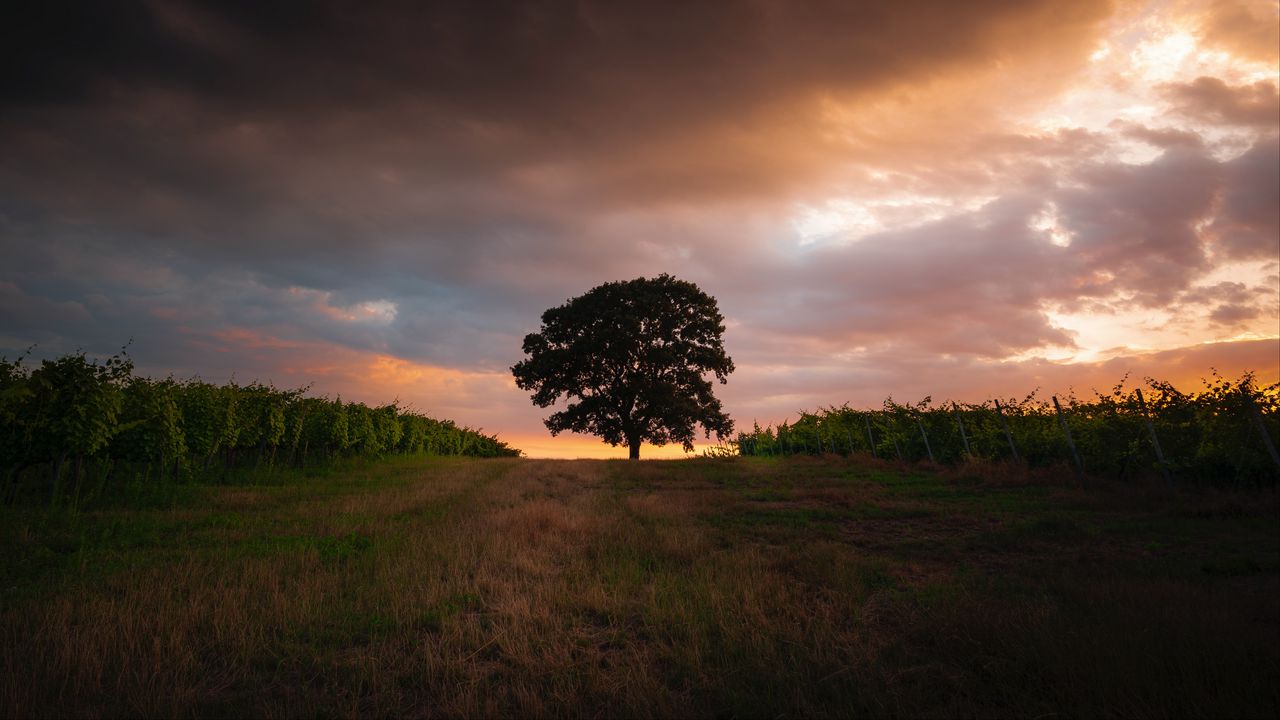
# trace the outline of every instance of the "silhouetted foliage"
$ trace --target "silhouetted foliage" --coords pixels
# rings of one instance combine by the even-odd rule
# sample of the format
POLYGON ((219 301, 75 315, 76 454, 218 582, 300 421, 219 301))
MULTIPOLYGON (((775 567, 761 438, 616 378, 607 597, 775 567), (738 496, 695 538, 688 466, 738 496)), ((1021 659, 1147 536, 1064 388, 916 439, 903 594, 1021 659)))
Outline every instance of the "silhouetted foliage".
MULTIPOLYGON (((1259 386, 1250 372, 1233 381, 1214 372, 1198 392, 1182 392, 1170 383, 1147 377, 1144 388, 1125 390, 1127 376, 1106 393, 1094 391, 1095 398, 1061 397, 1063 411, 1087 474, 1100 477, 1127 478, 1168 472, 1175 481, 1226 487, 1272 487, 1280 478, 1280 464, 1271 456, 1269 444, 1280 437, 1280 383, 1259 386), (1150 438, 1153 431, 1162 445, 1164 464, 1159 463, 1150 438), (1138 399, 1138 390, 1146 390, 1143 400, 1138 399)), ((1033 392, 1020 400, 1010 397, 978 404, 946 403, 935 405, 929 396, 915 404, 900 404, 889 397, 880 409, 856 410, 847 405, 801 413, 797 420, 738 434, 734 442, 740 454, 759 456, 834 453, 840 454, 867 453, 884 459, 925 460, 932 456, 939 464, 950 465, 975 460, 1013 461, 1035 467, 1066 465, 1071 457, 1053 405, 1033 392)))
POLYGON ((563 398, 569 403, 544 421, 553 435, 565 430, 595 434, 611 445, 627 444, 632 459, 638 459, 640 444, 646 441, 659 446, 678 441, 687 452, 693 450, 694 424, 703 425, 705 437, 730 435, 733 427, 705 374, 711 373, 723 384, 735 367, 723 349, 724 324, 715 300, 692 283, 663 274, 656 278, 606 283, 543 313, 541 331, 525 336, 522 349, 529 356, 511 368, 519 388, 531 391, 534 404, 545 408, 563 398))
POLYGON ((268 475, 277 467, 320 467, 342 460, 372 459, 393 455, 461 455, 481 457, 519 456, 519 451, 493 436, 390 404, 378 407, 304 395, 304 390, 281 390, 261 383, 216 385, 199 380, 156 380, 132 375, 133 364, 123 352, 99 363, 81 352, 45 361, 32 370, 19 360, 0 359, 0 505, 46 496, 52 504, 77 505, 83 500, 124 492, 131 483, 149 487, 169 481, 218 481, 268 475))

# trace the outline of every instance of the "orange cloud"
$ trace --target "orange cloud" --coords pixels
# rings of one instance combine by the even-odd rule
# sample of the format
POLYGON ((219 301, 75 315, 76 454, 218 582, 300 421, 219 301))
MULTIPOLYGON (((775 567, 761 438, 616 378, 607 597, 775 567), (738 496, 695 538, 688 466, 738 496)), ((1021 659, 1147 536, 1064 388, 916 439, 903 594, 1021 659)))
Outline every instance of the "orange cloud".
POLYGON ((1215 46, 1242 57, 1265 63, 1276 64, 1280 57, 1280 25, 1277 21, 1280 4, 1271 0, 1256 0, 1252 2, 1240 2, 1236 0, 1219 0, 1208 5, 1198 18, 1204 39, 1215 46))
POLYGON ((538 455, 613 456, 592 438, 546 436, 542 416, 506 374, 539 311, 603 281, 673 271, 717 296, 730 320, 726 342, 739 367, 722 397, 741 423, 846 400, 872 406, 886 395, 970 398, 1117 380, 1125 371, 1192 382, 1210 366, 1274 374, 1276 321, 1280 320, 1276 2, 1132 1, 902 2, 891 7, 854 3, 677 3, 657 14, 646 3, 529 4, 511 17, 429 3, 368 7, 358 27, 318 16, 296 32, 244 12, 211 7, 197 14, 139 5, 139 22, 86 48, 69 24, 76 19, 124 29, 92 8, 17 37, 20 72, 0 114, 0 251, 0 348, 108 348, 134 336, 136 357, 162 375, 174 371, 292 383, 375 404, 393 401, 506 436, 538 455), (220 82, 192 70, 214 62, 220 82))

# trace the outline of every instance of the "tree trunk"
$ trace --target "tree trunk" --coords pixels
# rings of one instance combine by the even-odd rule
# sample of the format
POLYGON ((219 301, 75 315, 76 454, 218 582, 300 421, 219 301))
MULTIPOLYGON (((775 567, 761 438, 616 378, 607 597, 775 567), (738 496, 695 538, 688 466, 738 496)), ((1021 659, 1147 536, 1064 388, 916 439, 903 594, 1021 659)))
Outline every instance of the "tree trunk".
POLYGON ((629 448, 629 459, 634 460, 638 460, 640 457, 640 452, 641 440, 637 438, 633 438, 628 440, 629 448))

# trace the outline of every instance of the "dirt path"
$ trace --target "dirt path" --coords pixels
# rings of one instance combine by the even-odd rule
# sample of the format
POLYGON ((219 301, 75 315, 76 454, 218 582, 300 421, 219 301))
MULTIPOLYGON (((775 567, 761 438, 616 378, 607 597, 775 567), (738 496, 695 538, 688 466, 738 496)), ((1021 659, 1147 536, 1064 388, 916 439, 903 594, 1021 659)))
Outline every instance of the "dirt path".
POLYGON ((594 716, 963 715, 1067 713, 1167 714, 1190 703, 1240 716, 1276 708, 1275 608, 1280 552, 1263 515, 1189 521, 1165 508, 1109 510, 1103 501, 1042 488, 957 485, 929 475, 836 462, 662 462, 434 460, 372 467, 350 478, 274 487, 212 489, 206 499, 173 509, 104 511, 61 522, 17 510, 2 518, 10 562, 0 614, 0 716, 594 716), (1155 555, 1159 568, 1104 549, 1139 544, 1199 549, 1214 556, 1155 555))

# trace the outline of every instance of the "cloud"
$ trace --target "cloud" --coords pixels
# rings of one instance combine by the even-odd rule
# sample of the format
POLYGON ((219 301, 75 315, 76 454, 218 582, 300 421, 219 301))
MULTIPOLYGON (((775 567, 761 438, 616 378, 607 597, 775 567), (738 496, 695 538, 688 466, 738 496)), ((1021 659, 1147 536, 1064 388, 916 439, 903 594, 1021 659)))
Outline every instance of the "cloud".
POLYGON ((1189 83, 1173 83, 1165 86, 1166 95, 1174 105, 1177 111, 1190 117, 1220 123, 1266 127, 1274 127, 1280 115, 1280 94, 1276 82, 1260 80, 1249 85, 1231 86, 1219 78, 1202 76, 1189 83))
POLYGON ((1211 227, 1217 238, 1218 248, 1226 257, 1242 259, 1274 259, 1280 256, 1280 188, 1280 140, 1274 136, 1260 141, 1243 154, 1225 165, 1226 184, 1221 202, 1221 209, 1211 227))
POLYGON ((1210 43, 1248 58, 1266 63, 1275 64, 1280 53, 1280 27, 1276 20, 1277 10, 1275 1, 1247 2, 1238 2, 1227 0, 1210 4, 1209 10, 1201 20, 1204 37, 1210 43))
POLYGON ((21 334, 33 341, 49 337, 53 326, 64 330, 82 327, 90 321, 91 317, 84 304, 74 301, 59 301, 26 293, 14 283, 0 281, 0 326, 7 337, 13 337, 12 333, 21 334))
POLYGON ((1257 307, 1241 304, 1223 304, 1215 308, 1210 314, 1210 320, 1217 324, 1227 326, 1234 326, 1256 317, 1260 314, 1257 307))
POLYGON ((1195 391, 1214 370, 1228 377, 1238 377, 1246 372, 1255 372, 1261 383, 1275 383, 1280 377, 1275 358, 1280 351, 1280 341, 1273 339, 1199 344, 1146 353, 1122 351, 1099 361, 1066 363, 1039 359, 988 361, 974 358, 892 354, 888 356, 871 354, 851 362, 833 360, 824 366, 751 378, 746 382, 753 388, 768 388, 768 394, 755 391, 749 401, 738 398, 730 383, 727 405, 739 408, 735 415, 740 424, 749 424, 752 418, 764 425, 795 418, 798 412, 847 403, 856 408, 878 408, 886 397, 913 402, 930 395, 936 403, 952 400, 963 403, 980 403, 995 398, 1020 398, 1035 390, 1041 398, 1073 392, 1086 395, 1094 389, 1108 389, 1128 375, 1130 388, 1141 383, 1144 376, 1168 381, 1184 391, 1195 391))
POLYGON ((0 302, 0 349, 112 351, 131 337, 139 364, 155 371, 310 381, 372 402, 413 395, 448 417, 534 437, 540 416, 504 378, 541 311, 604 281, 669 272, 694 281, 720 299, 738 372, 724 391, 733 414, 776 413, 875 387, 959 393, 973 377, 1029 382, 1115 346, 1175 348, 1236 335, 1274 336, 1280 162, 1274 85, 1229 53, 1254 47, 1239 8, 1049 3, 673 3, 656 13, 652 4, 542 3, 123 3, 112 11, 29 5, 10 51, 29 72, 0 72, 0 302), (1141 50, 1159 83, 1125 66, 1141 50))
POLYGON ((1102 297, 1119 292, 1129 293, 1137 303, 1153 307, 1166 304, 1208 266, 1208 258, 1195 226, 1210 214, 1219 180, 1219 165, 1200 151, 1178 148, 1167 150, 1151 164, 1134 166, 1119 162, 1088 167, 1073 178, 1082 186, 1063 188, 1053 195, 1065 228, 1072 236, 1070 250, 1081 297, 1102 297))

